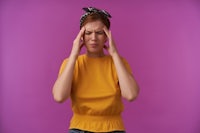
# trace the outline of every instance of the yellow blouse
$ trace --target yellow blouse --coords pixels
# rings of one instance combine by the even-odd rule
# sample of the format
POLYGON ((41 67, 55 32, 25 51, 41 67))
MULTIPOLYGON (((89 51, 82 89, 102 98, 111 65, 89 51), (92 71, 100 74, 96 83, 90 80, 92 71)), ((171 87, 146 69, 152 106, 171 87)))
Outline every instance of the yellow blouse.
MULTIPOLYGON (((123 110, 123 104, 121 98, 121 92, 119 87, 117 73, 111 56, 107 55, 102 57, 89 57, 86 55, 80 55, 77 60, 75 65, 72 85, 71 96, 73 115, 70 124, 70 129, 76 128, 77 129, 89 131, 94 132, 106 132, 118 130, 125 130, 122 119, 121 114, 123 110)), ((61 74, 67 63, 67 59, 65 59, 62 64, 60 70, 61 74)), ((127 62, 123 59, 124 62, 128 70, 131 72, 130 67, 127 62)))

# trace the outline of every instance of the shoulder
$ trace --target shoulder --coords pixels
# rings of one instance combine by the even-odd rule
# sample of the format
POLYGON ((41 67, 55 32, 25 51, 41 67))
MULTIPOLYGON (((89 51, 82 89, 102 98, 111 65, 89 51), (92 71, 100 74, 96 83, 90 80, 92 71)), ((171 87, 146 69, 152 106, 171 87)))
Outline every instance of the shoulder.
POLYGON ((85 58, 85 54, 81 54, 83 55, 79 55, 77 59, 78 60, 83 60, 85 58))
MULTIPOLYGON (((85 55, 79 55, 77 58, 77 60, 83 60, 85 55)), ((67 63, 69 59, 69 57, 63 59, 63 63, 67 63)))

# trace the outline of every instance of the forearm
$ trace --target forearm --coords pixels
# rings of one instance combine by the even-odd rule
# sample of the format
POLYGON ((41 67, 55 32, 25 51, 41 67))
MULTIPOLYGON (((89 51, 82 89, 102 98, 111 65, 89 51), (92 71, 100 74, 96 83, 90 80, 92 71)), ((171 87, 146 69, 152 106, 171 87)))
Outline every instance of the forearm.
POLYGON ((67 64, 61 75, 60 74, 56 81, 53 87, 53 94, 55 101, 59 102, 63 102, 67 99, 69 98, 71 92, 71 88, 73 76, 74 68, 76 60, 76 57, 71 57, 73 56, 69 57, 67 64))
POLYGON ((137 83, 134 78, 132 74, 127 70, 125 65, 117 52, 116 53, 112 55, 113 60, 114 62, 118 77, 119 81, 119 85, 121 90, 122 97, 123 97, 129 101, 130 101, 134 100, 137 96, 139 92, 139 88, 137 83))

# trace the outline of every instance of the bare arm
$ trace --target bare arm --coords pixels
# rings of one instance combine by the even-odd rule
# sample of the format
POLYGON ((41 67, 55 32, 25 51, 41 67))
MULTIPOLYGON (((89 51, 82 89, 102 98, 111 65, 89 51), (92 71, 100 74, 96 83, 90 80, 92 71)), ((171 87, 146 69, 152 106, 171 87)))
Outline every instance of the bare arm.
POLYGON ((71 88, 73 76, 74 69, 77 57, 78 57, 81 47, 82 49, 83 44, 80 42, 81 38, 82 37, 85 30, 85 28, 82 28, 73 43, 73 45, 72 50, 69 58, 68 59, 67 65, 65 67, 63 71, 59 76, 55 82, 53 88, 52 92, 53 94, 54 100, 58 102, 63 102, 67 99, 68 99, 71 93, 71 88))
POLYGON ((109 44, 108 48, 106 45, 105 47, 108 51, 109 53, 112 57, 114 62, 118 77, 122 96, 123 97, 129 101, 133 101, 137 96, 139 92, 139 87, 133 76, 127 69, 123 61, 119 55, 117 50, 113 39, 110 31, 105 27, 104 30, 109 40, 109 44))
POLYGON ((67 64, 62 73, 57 79, 53 87, 53 96, 55 101, 59 102, 63 102, 67 99, 69 98, 71 91, 71 86, 73 77, 73 73, 76 60, 76 58, 69 58, 67 64))
POLYGON ((118 53, 116 53, 112 55, 113 60, 115 65, 115 69, 116 68, 119 81, 119 83, 121 91, 123 97, 129 101, 133 101, 137 96, 139 92, 139 88, 138 85, 133 76, 127 69, 124 63, 120 57, 118 53))

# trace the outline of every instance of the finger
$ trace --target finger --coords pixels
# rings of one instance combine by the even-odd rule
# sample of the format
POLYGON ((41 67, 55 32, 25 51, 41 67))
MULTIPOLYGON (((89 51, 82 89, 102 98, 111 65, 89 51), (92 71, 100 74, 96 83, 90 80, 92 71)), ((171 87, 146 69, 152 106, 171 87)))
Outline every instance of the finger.
POLYGON ((107 36, 108 37, 110 37, 110 35, 109 31, 106 26, 103 28, 103 29, 105 33, 107 36))
POLYGON ((77 39, 81 40, 81 38, 83 35, 85 31, 85 27, 82 27, 78 34, 76 39, 77 39))

